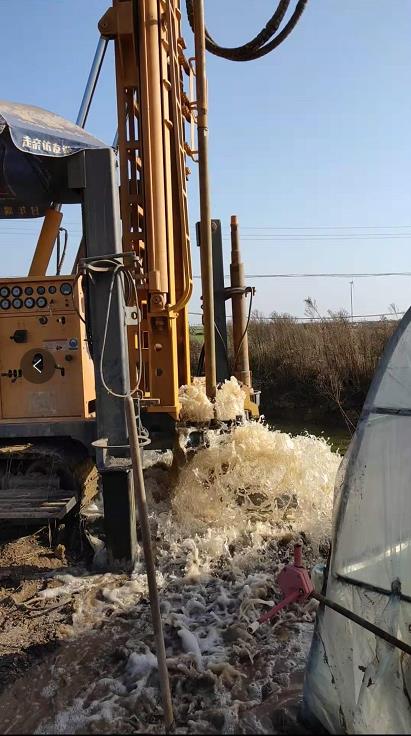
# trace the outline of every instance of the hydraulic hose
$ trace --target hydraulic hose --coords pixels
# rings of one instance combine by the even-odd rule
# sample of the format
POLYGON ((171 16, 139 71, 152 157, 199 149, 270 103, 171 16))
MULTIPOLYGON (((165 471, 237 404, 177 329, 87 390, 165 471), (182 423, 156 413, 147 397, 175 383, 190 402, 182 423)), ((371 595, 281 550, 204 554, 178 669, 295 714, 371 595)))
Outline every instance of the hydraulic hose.
MULTIPOLYGON (((260 58, 273 50, 281 44, 290 34, 294 29, 304 10, 307 4, 308 0, 298 0, 294 12, 287 23, 277 36, 275 35, 289 7, 290 0, 280 0, 276 10, 266 25, 252 40, 241 46, 229 48, 220 46, 214 40, 206 28, 206 47, 209 52, 217 56, 233 61, 250 61, 260 58)), ((188 19, 192 30, 194 30, 193 11, 193 0, 186 0, 186 4, 188 19)))

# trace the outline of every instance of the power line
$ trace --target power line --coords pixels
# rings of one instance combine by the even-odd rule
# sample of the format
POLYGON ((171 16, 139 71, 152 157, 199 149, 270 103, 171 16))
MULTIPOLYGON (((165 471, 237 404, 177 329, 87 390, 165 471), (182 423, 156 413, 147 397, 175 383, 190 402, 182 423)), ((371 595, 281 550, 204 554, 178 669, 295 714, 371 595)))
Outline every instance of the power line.
POLYGON ((357 229, 364 229, 375 230, 411 228, 411 225, 400 225, 389 225, 385 226, 377 225, 351 225, 327 226, 323 225, 311 226, 246 226, 240 225, 241 230, 319 230, 334 230, 357 229))
MULTIPOLYGON (((318 316, 314 317, 290 315, 286 314, 282 315, 280 314, 273 317, 263 316, 251 317, 251 322, 265 321, 272 322, 280 320, 287 321, 287 320, 306 321, 338 321, 339 315, 337 311, 336 316, 318 316)), ((402 311, 403 312, 393 312, 359 315, 353 315, 354 320, 374 318, 389 317, 395 318, 403 316, 406 312, 402 311)), ((202 313, 194 312, 189 312, 189 315, 198 316, 202 316, 202 313)), ((229 314, 226 318, 233 318, 229 314)), ((200 327, 203 325, 191 325, 200 327)), ((348 314, 346 318, 348 319, 348 314)))
MULTIPOLYGON (((337 240, 341 241, 354 240, 411 240, 411 233, 405 233, 381 235, 372 233, 365 235, 279 235, 267 237, 259 235, 246 235, 241 238, 241 242, 245 242, 250 241, 254 243, 264 242, 269 243, 281 241, 288 242, 305 242, 311 245, 315 245, 314 240, 337 240)), ((224 235, 222 240, 230 241, 229 237, 224 235)))
MULTIPOLYGON (((288 273, 266 274, 253 274, 245 275, 245 279, 284 278, 288 279, 295 278, 349 278, 384 277, 411 276, 411 272, 407 272, 386 272, 364 273, 288 273)), ((194 275, 193 279, 201 279, 201 275, 194 275)), ((225 274, 224 278, 230 278, 229 274, 225 274)))
POLYGON ((244 277, 248 279, 255 278, 315 278, 319 277, 328 278, 353 278, 386 277, 411 276, 411 272, 376 272, 374 273, 306 273, 298 274, 294 273, 286 274, 259 274, 247 275, 244 277))
MULTIPOLYGON (((242 242, 249 242, 261 244, 276 242, 306 243, 313 246, 315 245, 314 239, 322 241, 342 241, 340 242, 363 240, 411 240, 411 233, 393 234, 370 234, 360 235, 326 235, 320 234, 291 236, 293 235, 260 236, 246 235, 241 238, 242 242)), ((6 230, 0 228, 0 236, 8 236, 37 235, 39 230, 18 230, 14 229, 6 230)), ((77 235, 82 233, 82 229, 74 229, 68 225, 70 234, 77 235)), ((223 236, 223 241, 230 242, 230 236, 223 236)))

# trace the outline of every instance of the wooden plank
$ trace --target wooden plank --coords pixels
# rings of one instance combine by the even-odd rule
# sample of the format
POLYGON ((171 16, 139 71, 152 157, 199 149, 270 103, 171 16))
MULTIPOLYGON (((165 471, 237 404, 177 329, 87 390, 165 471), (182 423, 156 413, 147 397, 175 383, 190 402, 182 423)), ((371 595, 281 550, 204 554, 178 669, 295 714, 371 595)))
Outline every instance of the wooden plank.
POLYGON ((60 519, 64 517, 69 511, 75 507, 77 500, 75 496, 71 496, 53 504, 44 504, 32 503, 30 506, 25 504, 22 506, 18 504, 7 505, 0 501, 0 519, 7 520, 19 519, 23 521, 30 520, 41 520, 60 519))
POLYGON ((23 496, 17 497, 13 495, 4 496, 0 496, 0 503, 8 503, 8 502, 16 504, 23 503, 32 503, 34 504, 43 502, 56 502, 63 501, 68 498, 77 497, 75 493, 68 491, 64 493, 45 495, 35 495, 23 496))
POLYGON ((67 493, 56 496, 35 496, 19 497, 9 496, 5 497, 0 497, 0 503, 22 504, 27 503, 35 503, 33 504, 44 502, 58 502, 63 501, 68 498, 71 498, 74 494, 67 493))
POLYGON ((74 493, 74 490, 70 489, 56 489, 52 487, 34 487, 30 488, 15 488, 0 489, 0 499, 4 496, 10 496, 14 497, 34 495, 38 495, 47 496, 52 495, 54 496, 65 495, 74 493))
POLYGON ((8 507, 8 506, 16 508, 21 507, 31 507, 35 508, 37 507, 48 506, 52 507, 58 505, 64 504, 68 502, 73 498, 76 499, 76 496, 66 496, 59 499, 45 499, 23 500, 7 499, 9 500, 0 500, 0 506, 3 507, 8 507))
POLYGON ((58 499, 46 499, 42 498, 32 499, 14 499, 10 498, 6 499, 1 499, 0 504, 3 506, 10 506, 14 507, 21 506, 30 506, 51 505, 60 504, 65 502, 73 496, 66 496, 58 499))

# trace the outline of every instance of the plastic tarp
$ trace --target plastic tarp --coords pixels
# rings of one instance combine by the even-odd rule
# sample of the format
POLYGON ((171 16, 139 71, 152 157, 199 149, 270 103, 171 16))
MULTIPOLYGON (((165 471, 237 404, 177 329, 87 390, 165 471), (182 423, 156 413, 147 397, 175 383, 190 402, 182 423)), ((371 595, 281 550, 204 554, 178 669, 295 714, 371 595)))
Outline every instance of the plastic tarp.
MULTIPOLYGON (((323 591, 327 597, 337 602, 405 642, 411 644, 411 312, 409 309, 387 346, 374 378, 356 431, 338 474, 335 493, 332 550, 328 575, 323 591)), ((396 733, 411 734, 411 657, 332 610, 320 606, 306 674, 304 690, 304 705, 307 716, 316 718, 330 733, 387 734, 396 733)))
POLYGON ((37 107, 10 102, 0 101, 0 219, 10 219, 42 216, 53 199, 53 194, 66 185, 65 158, 86 149, 93 149, 107 148, 107 145, 92 136, 80 127, 58 115, 37 107))

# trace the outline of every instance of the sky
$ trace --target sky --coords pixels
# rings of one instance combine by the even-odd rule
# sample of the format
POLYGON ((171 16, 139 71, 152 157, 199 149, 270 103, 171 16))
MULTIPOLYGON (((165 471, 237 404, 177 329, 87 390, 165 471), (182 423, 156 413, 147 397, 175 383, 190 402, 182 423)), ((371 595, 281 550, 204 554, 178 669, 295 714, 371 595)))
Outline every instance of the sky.
MULTIPOLYGON (((354 315, 387 313, 393 303, 400 312, 411 305, 411 276, 361 278, 347 274, 411 271, 411 145, 410 141, 411 101, 409 82, 411 71, 411 0, 311 0, 292 35, 276 50, 259 61, 236 63, 207 55, 209 95, 209 139, 212 213, 223 225, 226 274, 229 270, 229 226, 231 214, 238 215, 246 274, 264 276, 246 281, 257 288, 253 306, 265 316, 275 312, 303 316, 307 296, 315 300, 320 314, 344 309, 349 312, 352 287, 354 315), (270 274, 345 273, 345 278, 266 278, 270 274)), ((0 0, 2 64, 0 99, 36 104, 75 121, 98 39, 97 22, 109 5, 109 0, 0 0)), ((205 0, 206 23, 211 34, 221 45, 240 45, 262 28, 274 10, 274 0, 205 0)), ((6 277, 26 272, 38 230, 37 221, 0 224, 0 245, 7 254, 0 269, 6 277)), ((111 144, 116 128, 113 52, 109 49, 87 126, 92 134, 111 144)), ((69 230, 70 256, 76 251, 80 234, 80 217, 77 208, 65 208, 65 220, 69 230)), ((190 220, 192 231, 199 216, 196 167, 193 163, 189 189, 190 220)), ((200 322, 200 286, 197 279, 190 309, 192 323, 200 322)), ((194 45, 183 5, 184 33, 190 56, 194 45)), ((199 275, 198 251, 193 237, 193 270, 199 275)))

